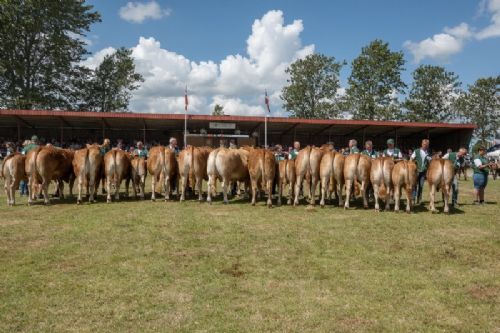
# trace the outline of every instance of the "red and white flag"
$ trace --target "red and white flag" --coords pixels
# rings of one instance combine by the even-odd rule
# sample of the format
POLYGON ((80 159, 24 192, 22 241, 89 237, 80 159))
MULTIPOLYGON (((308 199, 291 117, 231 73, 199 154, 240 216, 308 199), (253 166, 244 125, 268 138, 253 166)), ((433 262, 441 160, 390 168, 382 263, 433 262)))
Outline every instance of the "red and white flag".
POLYGON ((185 92, 185 111, 187 111, 188 105, 189 103, 188 102, 187 87, 186 85, 185 92))
POLYGON ((269 98, 267 93, 267 89, 265 92, 265 102, 267 109, 267 110, 270 114, 269 98))

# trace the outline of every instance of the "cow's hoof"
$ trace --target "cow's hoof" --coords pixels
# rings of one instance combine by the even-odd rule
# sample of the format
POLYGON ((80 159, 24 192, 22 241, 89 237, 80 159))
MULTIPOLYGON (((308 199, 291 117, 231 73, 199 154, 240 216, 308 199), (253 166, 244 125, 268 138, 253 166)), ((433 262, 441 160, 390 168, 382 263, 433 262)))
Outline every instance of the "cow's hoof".
POLYGON ((381 211, 379 210, 381 209, 375 208, 375 212, 377 212, 377 213, 381 211))

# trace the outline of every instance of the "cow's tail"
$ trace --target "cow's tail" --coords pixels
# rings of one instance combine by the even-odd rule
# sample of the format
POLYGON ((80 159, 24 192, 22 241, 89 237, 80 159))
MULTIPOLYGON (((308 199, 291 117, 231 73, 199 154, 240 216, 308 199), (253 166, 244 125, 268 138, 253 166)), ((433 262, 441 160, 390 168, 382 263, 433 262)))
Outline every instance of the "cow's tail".
POLYGON ((409 187, 410 183, 409 168, 408 163, 407 161, 404 161, 405 171, 405 183, 407 187, 408 185, 409 187))
MULTIPOLYGON (((194 172, 194 151, 195 147, 194 146, 190 146, 191 156, 191 160, 190 167, 188 175, 188 179, 190 177, 194 180, 195 173, 194 172)), ((195 184, 191 184, 194 190, 194 188, 195 184)))
POLYGON ((440 191, 441 188, 443 195, 446 190, 446 187, 444 181, 444 167, 445 161, 444 159, 440 159, 440 167, 441 171, 440 175, 440 179, 436 187, 436 191, 440 191))
POLYGON ((385 184, 384 166, 384 158, 382 158, 381 161, 381 167, 382 179, 382 183, 379 189, 379 196, 385 198, 387 194, 387 190, 385 184))
POLYGON ((265 175, 265 165, 266 149, 263 149, 262 155, 262 159, 260 159, 260 161, 262 172, 262 189, 265 189, 266 180, 265 175))

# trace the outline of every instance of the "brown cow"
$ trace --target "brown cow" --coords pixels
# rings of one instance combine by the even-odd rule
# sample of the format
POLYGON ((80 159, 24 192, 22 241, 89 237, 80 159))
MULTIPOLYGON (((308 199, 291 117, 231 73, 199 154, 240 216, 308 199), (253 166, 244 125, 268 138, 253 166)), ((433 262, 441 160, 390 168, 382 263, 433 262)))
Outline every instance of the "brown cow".
POLYGON ((346 190, 346 199, 344 205, 345 209, 349 208, 350 196, 354 185, 355 187, 357 182, 361 182, 361 186, 360 190, 363 198, 363 204, 364 208, 368 208, 367 189, 370 182, 370 177, 371 159, 369 156, 357 153, 355 153, 350 155, 345 158, 344 167, 344 175, 346 190))
POLYGON ((181 195, 180 197, 180 201, 185 201, 185 191, 189 182, 192 186, 193 190, 198 189, 198 200, 203 201, 202 188, 202 184, 203 180, 208 181, 207 168, 207 160, 212 148, 208 147, 199 147, 189 146, 181 152, 178 159, 179 164, 180 186, 181 195))
POLYGON ((295 165, 294 160, 290 160, 286 159, 288 160, 283 160, 279 162, 279 166, 278 175, 279 178, 278 183, 278 202, 277 200, 278 205, 281 205, 281 200, 283 192, 283 187, 289 184, 288 198, 287 203, 288 205, 292 204, 292 201, 294 197, 294 190, 296 178, 295 169, 295 165))
POLYGON ((325 204, 325 198, 330 188, 330 182, 332 186, 332 192, 334 192, 339 202, 339 206, 343 206, 342 192, 344 184, 344 177, 343 170, 344 166, 345 158, 342 154, 334 151, 329 151, 324 154, 321 160, 320 167, 321 189, 321 199, 320 204, 323 208, 325 204))
POLYGON ((413 191, 416 185, 417 179, 417 166, 415 162, 403 160, 395 164, 394 168, 393 168, 391 177, 394 190, 394 198, 395 204, 394 209, 397 213, 400 208, 401 189, 403 188, 405 192, 406 198, 406 212, 409 213, 411 212, 413 201, 413 191))
MULTIPOLYGON (((122 180, 127 180, 130 176, 130 171, 131 165, 129 155, 125 152, 119 149, 114 148, 105 154, 104 159, 104 166, 106 181, 107 203, 111 203, 111 190, 113 186, 115 193, 115 200, 119 200, 119 192, 122 180)), ((128 185, 125 191, 128 197, 128 185)))
POLYGON ((370 180, 373 187, 374 196, 375 204, 375 210, 378 211, 380 210, 379 202, 379 198, 385 201, 385 210, 390 210, 390 201, 391 195, 393 191, 392 178, 392 171, 394 167, 394 161, 392 157, 379 157, 371 160, 370 180))
POLYGON ((131 160, 131 167, 130 178, 132 182, 134 197, 137 198, 137 188, 139 191, 139 197, 144 200, 145 194, 145 182, 147 174, 147 163, 145 159, 140 157, 135 156, 131 160))
POLYGON ((78 184, 78 191, 77 204, 82 203, 82 189, 85 185, 88 194, 90 203, 96 202, 95 196, 100 180, 104 162, 103 156, 101 155, 99 146, 95 145, 89 145, 85 148, 79 149, 74 154, 73 163, 73 168, 78 184))
POLYGON ((441 189, 443 194, 444 202, 444 213, 449 213, 449 199, 450 193, 455 171, 453 164, 450 160, 437 158, 431 160, 428 167, 426 176, 430 189, 430 204, 429 208, 432 213, 437 212, 435 205, 435 193, 441 189))
POLYGON ((26 156, 17 153, 9 155, 5 158, 0 171, 0 175, 4 180, 4 186, 7 198, 7 204, 11 206, 15 205, 15 192, 18 187, 21 180, 27 180, 25 172, 25 162, 26 156))
POLYGON ((207 161, 208 189, 207 202, 211 203, 212 199, 212 193, 215 193, 215 184, 217 179, 221 179, 222 183, 224 203, 228 204, 227 189, 230 183, 234 181, 238 181, 248 183, 249 179, 248 160, 249 149, 229 149, 221 147, 214 150, 210 153, 207 161))
POLYGON ((43 192, 45 204, 50 204, 48 189, 50 183, 53 179, 57 182, 58 192, 61 199, 64 198, 63 189, 64 185, 63 180, 69 183, 70 196, 72 196, 73 183, 75 178, 72 163, 74 152, 71 150, 58 148, 51 146, 44 146, 32 151, 26 156, 25 168, 29 175, 30 189, 32 191, 28 200, 28 204, 33 203, 33 197, 36 196, 36 184, 40 184, 43 192))
POLYGON ((275 175, 276 165, 274 154, 270 151, 266 149, 250 149, 248 157, 248 167, 252 192, 252 205, 255 205, 257 192, 261 188, 265 190, 268 194, 267 205, 270 209, 272 206, 272 187, 275 175))
POLYGON ((324 145, 319 148, 308 146, 300 151, 299 152, 295 161, 296 174, 295 195, 294 206, 298 205, 299 199, 300 189, 304 180, 307 178, 307 174, 309 173, 311 182, 310 183, 309 192, 310 204, 314 206, 315 204, 315 199, 316 187, 320 179, 320 166, 321 160, 324 154, 334 148, 330 145, 324 145))
POLYGON ((147 167, 152 179, 151 185, 152 187, 152 193, 151 200, 155 201, 156 197, 155 192, 157 182, 161 179, 163 179, 163 188, 165 192, 165 201, 169 201, 170 197, 171 184, 176 181, 178 170, 178 164, 174 151, 167 147, 159 146, 150 148, 147 167))

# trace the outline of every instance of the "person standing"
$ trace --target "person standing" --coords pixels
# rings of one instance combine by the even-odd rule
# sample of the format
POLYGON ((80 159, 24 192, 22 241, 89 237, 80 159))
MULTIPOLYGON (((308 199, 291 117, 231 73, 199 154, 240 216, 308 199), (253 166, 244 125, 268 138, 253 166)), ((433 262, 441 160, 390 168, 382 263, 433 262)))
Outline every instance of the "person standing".
POLYGON ((394 139, 391 138, 387 140, 387 148, 383 151, 382 156, 385 157, 391 157, 395 160, 399 160, 403 159, 403 156, 400 150, 401 149, 395 148, 395 144, 394 139))
POLYGON ((177 157, 179 153, 179 149, 177 143, 177 139, 173 137, 171 137, 169 141, 168 149, 169 147, 174 152, 177 157))
POLYGON ((295 160, 300 150, 300 148, 301 146, 299 141, 295 141, 293 145, 293 149, 290 152, 288 158, 291 160, 295 160))
POLYGON ((138 141, 136 145, 136 147, 133 151, 133 156, 138 156, 136 157, 147 159, 148 155, 148 151, 144 146, 142 141, 138 141))
POLYGON ((458 152, 454 152, 449 149, 447 153, 443 157, 443 159, 447 159, 451 161, 454 167, 455 174, 453 179, 452 186, 452 206, 457 208, 458 204, 458 172, 460 168, 465 162, 465 156, 467 153, 467 148, 461 147, 458 152))
POLYGON ((485 155, 486 151, 485 147, 481 146, 478 149, 478 154, 474 157, 472 165, 473 173, 474 195, 474 204, 484 204, 484 191, 488 181, 488 177, 490 170, 490 165, 491 165, 485 155))
POLYGON ((421 147, 416 149, 412 154, 410 159, 416 162, 417 166, 417 171, 418 171, 416 188, 413 193, 413 197, 416 203, 419 204, 422 198, 423 188, 425 182, 428 165, 432 157, 429 154, 429 143, 430 143, 428 139, 423 139, 421 143, 421 147))
POLYGON ((349 140, 348 154, 360 153, 360 151, 357 146, 357 140, 353 139, 349 140))
POLYGON ((369 156, 372 159, 374 159, 378 157, 378 153, 374 150, 373 149, 373 144, 371 140, 369 140, 365 142, 365 148, 361 153, 361 154, 369 156))
MULTIPOLYGON (((34 135, 31 137, 31 141, 26 139, 23 143, 23 148, 21 152, 24 155, 26 155, 31 151, 38 148, 39 146, 39 141, 38 136, 34 135)), ((20 183, 19 187, 20 191, 20 195, 29 195, 29 189, 28 184, 25 180, 21 180, 20 183)))

